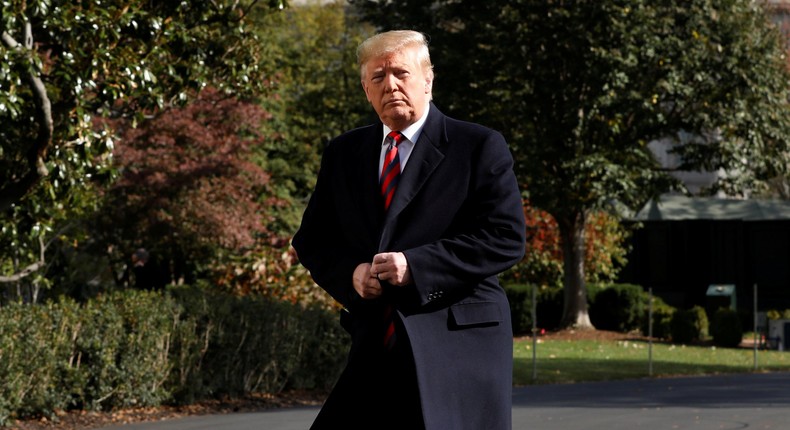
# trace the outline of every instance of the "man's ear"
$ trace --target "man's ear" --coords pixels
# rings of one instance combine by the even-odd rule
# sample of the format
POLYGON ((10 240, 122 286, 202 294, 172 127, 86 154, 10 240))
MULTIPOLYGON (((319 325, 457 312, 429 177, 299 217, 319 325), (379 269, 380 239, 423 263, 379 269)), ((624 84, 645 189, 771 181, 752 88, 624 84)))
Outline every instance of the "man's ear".
POLYGON ((425 94, 430 94, 432 91, 432 87, 434 76, 433 70, 429 68, 426 72, 425 75, 425 94))

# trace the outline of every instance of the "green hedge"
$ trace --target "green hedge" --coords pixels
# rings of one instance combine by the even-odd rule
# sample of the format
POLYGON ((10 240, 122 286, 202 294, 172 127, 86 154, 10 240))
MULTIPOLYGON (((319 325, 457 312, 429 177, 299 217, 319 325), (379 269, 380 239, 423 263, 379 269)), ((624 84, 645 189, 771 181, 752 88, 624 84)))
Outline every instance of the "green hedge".
POLYGON ((240 395, 257 392, 273 393, 288 388, 329 388, 342 369, 349 340, 337 323, 337 314, 318 307, 305 307, 263 298, 242 298, 210 292, 196 287, 172 289, 167 293, 127 291, 107 295, 83 304, 68 300, 38 305, 11 304, 0 308, 0 426, 17 417, 49 415, 60 409, 99 410, 130 406, 153 406, 165 403, 187 403, 195 400, 222 395, 240 395))
MULTIPOLYGON (((532 306, 533 286, 529 284, 513 284, 504 286, 509 301, 512 319, 513 331, 516 335, 531 333, 532 327, 532 306)), ((563 299, 563 288, 537 288, 537 327, 545 329, 555 329, 559 324, 562 313, 563 299)))
POLYGON ((628 332, 640 328, 642 321, 646 318, 647 312, 648 295, 641 286, 630 284, 615 284, 606 286, 588 285, 589 311, 591 322, 597 329, 622 332, 628 332))
MULTIPOLYGON (((676 310, 671 306, 667 304, 659 296, 653 296, 652 317, 652 336, 661 339, 667 339, 671 337, 671 322, 673 315, 676 310)), ((650 327, 648 326, 649 318, 646 315, 642 322, 641 329, 642 334, 646 336, 650 335, 650 327)), ((644 312, 649 313, 649 308, 644 312)))
POLYGON ((710 327, 710 332, 714 344, 718 346, 727 347, 737 347, 741 344, 743 336, 743 330, 741 320, 739 315, 735 310, 724 308, 720 308, 714 313, 710 327))
POLYGON ((216 293, 196 293, 193 289, 171 291, 182 308, 179 324, 181 332, 177 338, 172 386, 177 387, 176 401, 187 402, 206 396, 237 395, 253 392, 278 392, 285 388, 329 388, 341 371, 347 355, 348 337, 338 324, 336 315, 318 307, 303 308, 286 302, 268 300, 261 298, 242 298, 216 293), (206 343, 214 347, 205 348, 206 343))
POLYGON ((674 343, 688 343, 702 339, 706 337, 708 333, 708 327, 709 325, 706 312, 701 306, 694 306, 694 308, 674 311, 670 322, 671 338, 674 343))
MULTIPOLYGON (((641 286, 630 284, 614 284, 608 285, 588 284, 587 288, 590 318, 596 329, 626 332, 646 327, 648 295, 641 286)), ((532 286, 528 284, 513 284, 505 286, 511 310, 514 334, 526 334, 531 331, 532 321, 532 286)), ((547 329, 555 329, 559 326, 563 310, 564 293, 561 287, 555 288, 537 288, 537 327, 547 329)), ((668 337, 669 329, 653 328, 658 331, 658 337, 668 337)), ((658 297, 653 303, 659 303, 671 313, 671 308, 663 303, 658 297)))

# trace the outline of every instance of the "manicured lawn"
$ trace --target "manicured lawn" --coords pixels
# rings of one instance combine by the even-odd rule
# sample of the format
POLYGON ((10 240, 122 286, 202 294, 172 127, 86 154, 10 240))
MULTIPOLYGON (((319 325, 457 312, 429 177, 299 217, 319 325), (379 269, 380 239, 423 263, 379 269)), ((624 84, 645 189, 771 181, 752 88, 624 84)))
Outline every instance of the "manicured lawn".
MULTIPOLYGON (((649 376, 648 352, 649 346, 647 341, 639 340, 575 340, 541 339, 537 346, 537 378, 533 379, 532 339, 527 338, 514 343, 514 385, 523 385, 642 378, 649 376)), ((686 346, 654 342, 652 351, 653 363, 653 377, 750 372, 754 369, 754 350, 744 348, 734 349, 705 346, 686 346)), ((758 355, 758 371, 790 371, 790 352, 768 351, 759 350, 758 355)))

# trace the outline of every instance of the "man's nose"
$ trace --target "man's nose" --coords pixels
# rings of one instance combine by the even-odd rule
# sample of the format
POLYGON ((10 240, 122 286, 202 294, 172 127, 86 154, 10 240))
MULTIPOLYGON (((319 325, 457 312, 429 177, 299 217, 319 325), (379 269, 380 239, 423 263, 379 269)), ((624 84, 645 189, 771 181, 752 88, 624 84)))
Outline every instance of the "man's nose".
POLYGON ((392 92, 396 91, 398 87, 397 82, 397 78, 393 75, 395 74, 390 74, 386 75, 384 80, 386 92, 392 92))

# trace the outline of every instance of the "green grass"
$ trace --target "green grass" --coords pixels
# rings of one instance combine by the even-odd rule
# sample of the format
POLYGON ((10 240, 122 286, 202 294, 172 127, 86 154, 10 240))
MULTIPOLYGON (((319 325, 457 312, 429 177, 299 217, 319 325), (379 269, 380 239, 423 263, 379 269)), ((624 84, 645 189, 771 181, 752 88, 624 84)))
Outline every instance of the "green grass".
MULTIPOLYGON (((533 380, 533 361, 532 340, 528 338, 514 343, 514 385, 522 385, 629 379, 649 377, 648 351, 650 346, 647 341, 540 340, 537 346, 537 378, 533 380)), ((705 375, 716 374, 754 372, 753 349, 735 349, 706 346, 690 346, 653 343, 652 354, 653 360, 652 377, 705 375)), ((758 355, 758 371, 790 371, 790 352, 768 351, 759 350, 758 355)))

